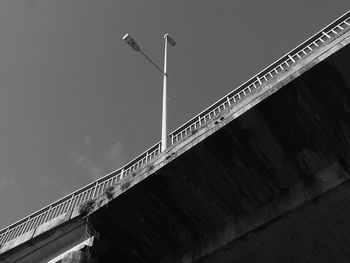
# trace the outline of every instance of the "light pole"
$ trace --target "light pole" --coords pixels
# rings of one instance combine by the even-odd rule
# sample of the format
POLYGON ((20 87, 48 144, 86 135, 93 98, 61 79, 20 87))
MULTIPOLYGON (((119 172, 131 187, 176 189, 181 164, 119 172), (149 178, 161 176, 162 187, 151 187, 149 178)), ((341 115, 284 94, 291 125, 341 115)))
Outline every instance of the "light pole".
POLYGON ((162 152, 167 149, 167 76, 168 78, 167 69, 167 49, 168 43, 172 46, 176 46, 176 42, 167 34, 164 35, 165 44, 164 49, 164 69, 163 71, 144 53, 140 46, 129 34, 125 34, 123 38, 124 41, 134 50, 141 53, 151 64, 157 68, 157 70, 161 72, 163 76, 163 88, 162 111, 162 121, 161 150, 162 152))

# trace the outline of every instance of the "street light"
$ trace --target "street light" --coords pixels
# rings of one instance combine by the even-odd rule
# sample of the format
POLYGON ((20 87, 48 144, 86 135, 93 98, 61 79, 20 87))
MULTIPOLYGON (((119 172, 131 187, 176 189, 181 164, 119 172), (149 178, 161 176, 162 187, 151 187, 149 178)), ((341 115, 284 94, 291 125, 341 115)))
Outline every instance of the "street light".
POLYGON ((175 46, 176 42, 167 34, 164 35, 165 42, 164 53, 164 70, 161 70, 143 51, 141 47, 129 34, 125 34, 123 38, 124 41, 134 50, 141 53, 151 64, 157 68, 157 70, 161 72, 163 76, 163 88, 162 111, 162 131, 161 150, 162 152, 167 149, 167 76, 168 78, 167 69, 167 50, 168 42, 171 46, 175 46))

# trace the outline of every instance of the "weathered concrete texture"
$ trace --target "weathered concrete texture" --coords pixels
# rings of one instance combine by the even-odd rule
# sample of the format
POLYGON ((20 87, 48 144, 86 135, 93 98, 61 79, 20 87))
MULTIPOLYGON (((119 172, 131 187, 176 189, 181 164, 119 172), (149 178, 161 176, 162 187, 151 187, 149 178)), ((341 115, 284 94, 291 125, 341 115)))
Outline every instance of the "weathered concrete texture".
POLYGON ((66 220, 65 216, 69 218, 71 213, 68 213, 68 215, 64 215, 48 222, 29 232, 30 236, 27 234, 19 237, 12 242, 6 243, 1 249, 0 262, 35 263, 47 262, 53 258, 64 252, 85 240, 87 235, 86 230, 87 229, 86 222, 83 218, 78 217, 69 221, 66 220))
POLYGON ((218 262, 222 263, 237 262, 267 262, 271 263, 290 262, 299 262, 297 263, 310 262, 326 263, 333 262, 349 262, 350 256, 350 240, 349 236, 350 232, 350 184, 349 182, 306 204, 301 208, 271 222, 266 226, 253 231, 241 238, 223 247, 211 254, 195 262, 206 263, 218 262))
POLYGON ((349 262, 350 258, 345 249, 349 250, 350 230, 343 219, 350 217, 348 189, 350 166, 350 47, 346 46, 243 114, 233 121, 218 123, 212 134, 136 185, 90 215, 89 219, 94 228, 101 235, 94 246, 94 256, 103 262, 192 262, 199 260, 206 262, 281 262, 303 262, 297 260, 296 253, 303 253, 305 262, 318 252, 320 262, 329 262, 335 258, 349 262), (264 254, 264 260, 260 260, 259 251, 264 254), (327 198, 314 199, 327 193, 327 198), (340 189, 340 196, 332 188, 340 189), (254 254, 256 258, 250 258, 248 254, 254 254), (328 252, 336 253, 329 257, 328 252))

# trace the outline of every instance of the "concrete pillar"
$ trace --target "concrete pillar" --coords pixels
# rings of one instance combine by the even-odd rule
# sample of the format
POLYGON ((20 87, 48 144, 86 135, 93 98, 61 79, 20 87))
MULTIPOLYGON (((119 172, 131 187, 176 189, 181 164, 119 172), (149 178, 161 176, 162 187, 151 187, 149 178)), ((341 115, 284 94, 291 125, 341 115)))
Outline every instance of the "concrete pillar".
POLYGON ((61 262, 64 263, 88 263, 87 254, 85 250, 78 250, 76 251, 72 251, 68 253, 63 257, 61 262))
POLYGON ((98 263, 98 261, 94 258, 92 257, 88 246, 86 246, 81 249, 68 252, 61 260, 57 262, 64 263, 98 263))

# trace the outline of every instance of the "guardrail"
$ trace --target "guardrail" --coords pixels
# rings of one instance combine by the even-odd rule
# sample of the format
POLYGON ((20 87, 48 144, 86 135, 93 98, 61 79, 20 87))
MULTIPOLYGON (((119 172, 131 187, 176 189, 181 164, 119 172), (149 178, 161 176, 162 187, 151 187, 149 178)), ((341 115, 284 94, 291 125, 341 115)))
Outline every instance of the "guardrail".
MULTIPOLYGON (((228 94, 171 133, 170 135, 172 146, 218 115, 229 107, 243 98, 269 80, 287 69, 301 59, 326 42, 330 41, 332 38, 350 27, 350 11, 304 42, 300 45, 269 66, 228 94)), ((159 142, 119 169, 103 177, 72 193, 41 209, 1 230, 0 231, 0 245, 12 240, 23 234, 28 232, 45 223, 71 210, 86 201, 95 198, 103 193, 106 188, 114 184, 125 176, 140 168, 158 155, 161 151, 161 142, 159 142)))
POLYGON ((43 208, 22 219, 0 231, 0 245, 12 240, 21 235, 28 232, 45 223, 71 210, 86 201, 95 198, 103 193, 106 188, 114 184, 122 178, 127 175, 140 168, 158 155, 161 151, 161 142, 159 142, 146 151, 135 158, 127 164, 115 171, 91 183, 43 208))
POLYGON ((217 116, 228 107, 241 100, 253 91, 282 72, 283 72, 316 49, 332 39, 337 35, 342 32, 350 26, 350 10, 348 12, 321 30, 298 46, 264 69, 244 83, 197 115, 175 130, 170 133, 171 143, 174 144, 186 137, 190 135, 196 130, 210 120, 217 116))

